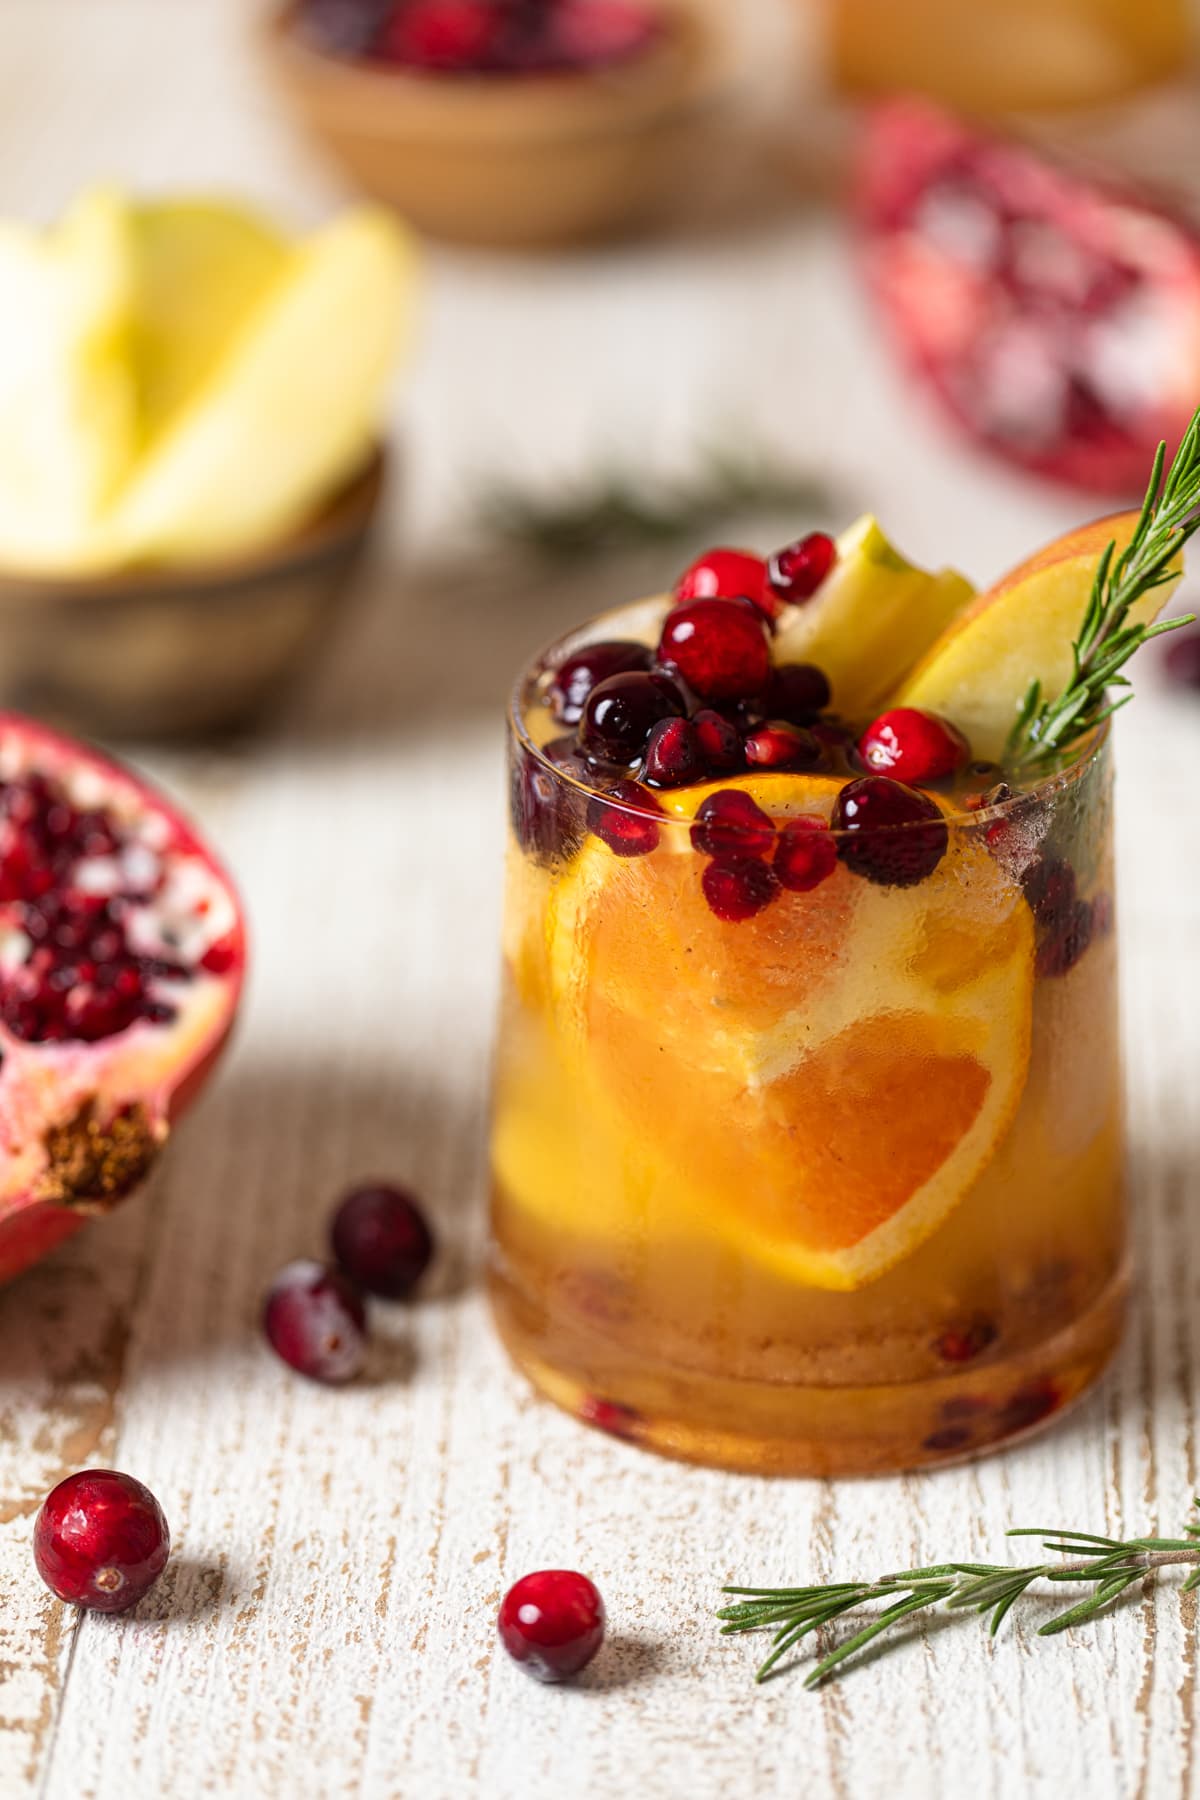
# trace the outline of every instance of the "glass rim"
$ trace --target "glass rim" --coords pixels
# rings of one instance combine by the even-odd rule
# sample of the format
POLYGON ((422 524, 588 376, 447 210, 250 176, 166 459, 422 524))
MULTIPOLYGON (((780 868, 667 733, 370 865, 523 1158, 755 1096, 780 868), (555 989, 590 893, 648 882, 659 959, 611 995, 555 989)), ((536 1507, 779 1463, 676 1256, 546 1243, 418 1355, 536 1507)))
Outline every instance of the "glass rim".
MULTIPOLYGON (((507 709, 507 727, 514 742, 555 780, 587 801, 633 816, 653 819, 661 826, 691 828, 692 818, 616 797, 609 791, 592 786, 549 757, 529 732, 524 715, 530 688, 538 673, 555 668, 575 648, 587 643, 590 628, 601 625, 620 607, 591 615, 530 658, 512 684, 507 709)), ((1052 804, 1086 775, 1111 739, 1111 715, 1085 733, 1066 753, 1070 759, 1031 786, 1014 790, 1009 797, 982 808, 949 807, 937 789, 917 789, 935 799, 942 814, 942 823, 951 828, 978 827, 1013 818, 1028 807, 1052 804)), ((652 796, 687 793, 689 787, 742 787, 748 775, 766 783, 804 775, 838 779, 822 770, 741 770, 715 772, 709 780, 677 788, 645 790, 652 796)), ((902 822, 871 824, 871 834, 928 830, 935 819, 916 819, 902 822)), ((828 827, 834 837, 860 836, 861 830, 828 827)), ((616 779, 633 781, 637 778, 627 772, 616 779)), ((863 770, 863 777, 886 772, 863 770)), ((862 777, 847 776, 841 786, 862 777)), ((560 735, 567 735, 572 729, 568 725, 560 735)), ((996 781, 1005 779, 1001 769, 996 781)))

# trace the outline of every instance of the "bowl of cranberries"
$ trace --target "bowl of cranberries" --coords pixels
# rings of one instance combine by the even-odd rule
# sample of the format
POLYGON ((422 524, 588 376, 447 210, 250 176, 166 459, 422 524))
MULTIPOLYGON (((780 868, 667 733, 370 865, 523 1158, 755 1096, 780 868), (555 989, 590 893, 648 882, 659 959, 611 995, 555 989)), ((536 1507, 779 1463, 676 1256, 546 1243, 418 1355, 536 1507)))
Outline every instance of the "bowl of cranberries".
POLYGON ((681 0, 290 0, 267 25, 266 49, 270 69, 292 115, 360 189, 396 207, 422 231, 452 240, 504 247, 531 248, 596 238, 648 223, 681 197, 705 145, 724 66, 712 27, 700 9, 681 0))

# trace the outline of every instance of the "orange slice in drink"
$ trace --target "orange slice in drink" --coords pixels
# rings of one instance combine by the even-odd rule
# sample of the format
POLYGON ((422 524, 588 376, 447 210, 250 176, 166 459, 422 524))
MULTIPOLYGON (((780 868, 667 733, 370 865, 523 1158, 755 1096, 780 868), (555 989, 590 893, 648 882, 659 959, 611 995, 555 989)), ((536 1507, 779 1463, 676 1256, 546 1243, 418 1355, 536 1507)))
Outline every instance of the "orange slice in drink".
MULTIPOLYGON (((951 827, 949 849, 932 875, 909 889, 874 886, 840 865, 811 893, 783 892, 755 918, 727 924, 710 912, 700 884, 704 860, 691 846, 687 821, 717 787, 742 787, 777 821, 799 814, 828 818, 840 783, 820 777, 774 774, 659 796, 680 822, 664 824, 659 847, 649 855, 623 860, 593 837, 552 894, 547 922, 549 980, 564 1053, 640 1164, 650 1155, 660 1170, 655 1192, 670 1193, 664 1230, 711 1233, 789 1281, 848 1290, 870 1281, 912 1252, 955 1209, 995 1151, 1021 1099, 1029 1056, 1034 950, 1031 916, 1018 888, 967 829, 951 827)), ((620 1230, 619 1206, 594 1228, 620 1230)))

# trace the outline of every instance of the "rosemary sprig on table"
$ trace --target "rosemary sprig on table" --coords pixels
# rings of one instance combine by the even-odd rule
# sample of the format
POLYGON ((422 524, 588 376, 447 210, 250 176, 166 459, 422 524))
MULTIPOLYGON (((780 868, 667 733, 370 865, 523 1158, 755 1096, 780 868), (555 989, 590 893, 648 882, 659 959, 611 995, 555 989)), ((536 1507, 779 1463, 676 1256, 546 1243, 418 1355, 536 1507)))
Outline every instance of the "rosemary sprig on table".
POLYGON ((565 561, 670 543, 711 531, 717 522, 753 515, 790 514, 798 510, 814 514, 828 509, 832 495, 812 472, 772 460, 764 454, 748 454, 717 448, 705 452, 695 476, 671 484, 631 466, 602 468, 589 479, 550 498, 512 485, 497 485, 483 495, 479 506, 484 524, 503 538, 546 557, 565 561))
POLYGON ((1038 680, 1027 689, 1007 744, 1005 762, 1018 770, 1035 770, 1052 762, 1065 748, 1129 701, 1131 693, 1110 701, 1109 687, 1131 685, 1120 670, 1144 641, 1193 622, 1194 614, 1151 624, 1129 623, 1130 610, 1145 594, 1173 579, 1172 563, 1200 523, 1200 410, 1196 411, 1163 481, 1166 444, 1159 443, 1138 521, 1126 548, 1117 556, 1115 541, 1109 543, 1099 562, 1078 637, 1074 643, 1072 676, 1058 697, 1044 701, 1038 680))
MULTIPOLYGON (((1040 1627, 1039 1636, 1051 1636, 1092 1619, 1134 1583, 1168 1566, 1200 1564, 1200 1520, 1186 1525, 1183 1538, 1143 1537, 1122 1541, 1081 1531, 1018 1527, 1005 1535, 1041 1537, 1044 1549, 1073 1560, 1021 1566, 949 1562, 883 1576, 871 1581, 833 1583, 794 1588, 724 1587, 723 1593, 741 1598, 718 1612, 724 1635, 775 1628, 771 1651, 756 1672, 756 1681, 763 1681, 805 1636, 873 1601, 886 1600, 888 1604, 863 1627, 822 1656, 806 1676, 805 1686, 814 1688, 873 1642, 909 1617, 938 1607, 990 1615, 989 1634, 994 1636, 1010 1609, 1036 1581, 1089 1584, 1092 1591, 1040 1627)), ((1198 1565, 1181 1586, 1184 1593, 1200 1587, 1200 1569, 1198 1565)))

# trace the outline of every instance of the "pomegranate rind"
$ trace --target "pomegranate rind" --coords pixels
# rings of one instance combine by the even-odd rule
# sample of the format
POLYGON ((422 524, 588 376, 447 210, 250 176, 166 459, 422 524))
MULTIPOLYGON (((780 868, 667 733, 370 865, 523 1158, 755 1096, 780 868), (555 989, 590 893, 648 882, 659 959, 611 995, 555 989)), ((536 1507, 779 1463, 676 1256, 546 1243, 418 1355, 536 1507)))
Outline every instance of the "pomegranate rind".
POLYGON ((76 804, 101 807, 155 850, 168 872, 168 888, 192 937, 192 980, 170 985, 175 1018, 165 1025, 142 1020, 98 1042, 25 1042, 0 1025, 0 1282, 12 1278, 58 1245, 92 1216, 109 1210, 139 1185, 155 1164, 172 1126, 200 1092, 231 1031, 241 995, 246 957, 245 922, 232 880, 188 820, 153 787, 111 758, 17 714, 0 712, 0 781, 34 771, 61 782, 76 804), (212 972, 199 966, 202 955, 219 943, 220 953, 212 972))
POLYGON ((904 97, 874 107, 862 138, 854 190, 863 275, 903 362, 947 417, 983 448, 1034 474, 1102 494, 1138 496, 1160 437, 1173 449, 1188 425, 1200 379, 1200 237, 1182 220, 1142 195, 1061 163, 1027 144, 982 133, 928 102, 904 97), (1055 239, 1044 251, 1061 272, 1078 260, 1116 271, 1130 288, 1120 310, 1097 311, 1084 295, 1064 305, 1052 326, 990 265, 983 216, 974 233, 961 220, 958 231, 921 213, 921 197, 960 184, 969 198, 980 186, 1004 216, 1004 225, 1055 239), (1109 412, 1089 428, 1074 423, 1063 394, 1073 373, 1104 397, 1109 412), (1036 372, 1044 360, 1048 375, 1039 388, 1036 372))

